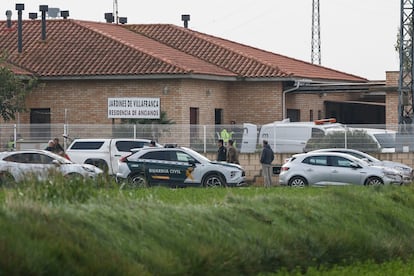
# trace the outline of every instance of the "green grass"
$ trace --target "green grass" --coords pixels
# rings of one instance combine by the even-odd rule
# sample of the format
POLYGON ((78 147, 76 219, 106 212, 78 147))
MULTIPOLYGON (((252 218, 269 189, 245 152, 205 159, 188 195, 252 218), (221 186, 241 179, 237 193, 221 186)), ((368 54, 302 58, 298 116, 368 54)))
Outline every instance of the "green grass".
POLYGON ((278 187, 267 189, 259 187, 219 189, 178 189, 156 188, 132 190, 119 190, 115 184, 103 179, 97 184, 91 181, 67 181, 58 178, 41 183, 30 182, 0 192, 0 275, 20 274, 37 275, 256 275, 359 275, 381 275, 368 273, 372 271, 391 271, 395 273, 382 275, 405 275, 414 273, 414 186, 365 187, 352 186, 344 187, 296 189, 278 187))

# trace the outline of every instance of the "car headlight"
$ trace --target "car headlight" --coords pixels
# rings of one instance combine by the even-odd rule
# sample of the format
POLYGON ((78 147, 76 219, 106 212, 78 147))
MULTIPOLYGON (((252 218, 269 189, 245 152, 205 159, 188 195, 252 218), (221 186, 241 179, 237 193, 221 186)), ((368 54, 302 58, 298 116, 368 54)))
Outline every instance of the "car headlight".
POLYGON ((388 168, 384 168, 383 171, 384 175, 391 178, 395 178, 396 176, 400 177, 401 176, 399 172, 397 170, 388 168))
POLYGON ((241 171, 231 171, 230 173, 230 177, 233 178, 237 176, 237 175, 241 173, 241 171))
POLYGON ((410 174, 411 172, 411 170, 409 168, 397 166, 393 168, 395 169, 402 172, 402 173, 406 174, 410 174))

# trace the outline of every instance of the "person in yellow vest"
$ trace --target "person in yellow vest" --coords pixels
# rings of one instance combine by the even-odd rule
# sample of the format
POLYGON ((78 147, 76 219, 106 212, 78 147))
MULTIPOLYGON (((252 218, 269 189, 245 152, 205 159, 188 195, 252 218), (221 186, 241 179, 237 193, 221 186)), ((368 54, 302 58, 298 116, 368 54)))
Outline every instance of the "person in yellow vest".
POLYGON ((220 131, 220 136, 224 143, 224 145, 227 145, 229 140, 231 139, 231 135, 227 130, 226 128, 223 128, 221 132, 220 131))

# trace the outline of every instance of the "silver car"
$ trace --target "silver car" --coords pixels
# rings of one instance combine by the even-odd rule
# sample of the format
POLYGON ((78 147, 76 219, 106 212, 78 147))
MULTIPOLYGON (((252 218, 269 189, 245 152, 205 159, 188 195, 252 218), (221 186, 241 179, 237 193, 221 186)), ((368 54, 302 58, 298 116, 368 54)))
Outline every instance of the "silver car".
POLYGON ((70 161, 63 157, 49 151, 43 150, 23 150, 19 151, 14 151, 0 152, 0 185, 9 181, 13 181, 17 182, 21 181, 28 176, 33 176, 40 180, 46 179, 52 173, 56 172, 68 177, 86 177, 94 178, 103 173, 102 170, 95 166, 87 164, 77 164, 70 161))
POLYGON ((413 173, 414 173, 412 168, 402 163, 392 161, 384 160, 380 160, 368 154, 354 149, 342 148, 329 148, 325 149, 319 149, 310 152, 333 152, 344 153, 349 154, 359 159, 366 161, 372 165, 393 168, 397 170, 402 174, 404 184, 408 184, 412 183, 413 179, 413 173))
POLYGON ((287 185, 295 187, 302 187, 310 185, 318 186, 337 185, 347 185, 351 184, 362 185, 403 184, 403 180, 401 174, 396 170, 392 168, 371 165, 364 161, 348 154, 328 152, 316 152, 312 153, 306 153, 293 155, 281 168, 279 179, 280 185, 287 185))

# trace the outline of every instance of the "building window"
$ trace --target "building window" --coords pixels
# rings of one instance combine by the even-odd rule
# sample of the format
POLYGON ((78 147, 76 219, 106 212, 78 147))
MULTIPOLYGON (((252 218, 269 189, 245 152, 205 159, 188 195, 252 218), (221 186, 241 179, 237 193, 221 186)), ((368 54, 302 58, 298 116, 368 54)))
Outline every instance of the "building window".
POLYGON ((300 110, 298 109, 287 109, 287 118, 289 118, 291 122, 299 122, 300 120, 300 110))
POLYGON ((322 111, 320 110, 318 110, 318 120, 322 119, 322 111))
POLYGON ((32 140, 47 141, 51 139, 51 130, 50 126, 51 120, 51 112, 50 108, 42 108, 38 109, 31 109, 30 112, 30 137, 32 140))
POLYGON ((222 124, 223 120, 223 109, 215 109, 215 124, 218 125, 222 124))
POLYGON ((313 110, 310 110, 309 115, 309 120, 312 121, 314 120, 314 118, 313 115, 314 117, 313 110))

